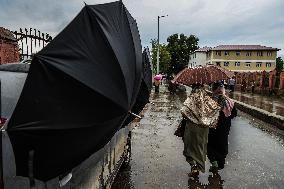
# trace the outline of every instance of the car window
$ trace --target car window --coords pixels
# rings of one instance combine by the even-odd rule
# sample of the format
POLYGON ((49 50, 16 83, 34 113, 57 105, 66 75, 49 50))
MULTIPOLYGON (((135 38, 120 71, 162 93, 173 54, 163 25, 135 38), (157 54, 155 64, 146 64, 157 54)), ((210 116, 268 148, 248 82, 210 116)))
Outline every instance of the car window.
POLYGON ((0 71, 1 92, 1 117, 6 118, 10 118, 11 115, 15 107, 21 93, 24 83, 26 79, 27 73, 17 72, 4 71, 0 71))

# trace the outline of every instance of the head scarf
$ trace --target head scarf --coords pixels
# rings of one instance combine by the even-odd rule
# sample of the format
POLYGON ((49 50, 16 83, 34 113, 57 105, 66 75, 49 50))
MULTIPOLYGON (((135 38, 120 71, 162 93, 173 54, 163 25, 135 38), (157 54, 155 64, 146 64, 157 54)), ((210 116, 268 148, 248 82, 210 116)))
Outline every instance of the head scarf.
POLYGON ((182 106, 181 112, 187 119, 198 125, 202 127, 216 127, 219 115, 220 109, 220 107, 217 102, 212 99, 203 88, 198 88, 200 89, 195 89, 188 97, 184 103, 183 108, 182 106))
POLYGON ((216 92, 218 93, 216 97, 215 97, 218 103, 221 107, 222 110, 226 118, 227 117, 231 116, 231 113, 234 106, 234 101, 227 96, 226 97, 224 86, 221 84, 219 83, 215 83, 217 84, 213 84, 212 90, 215 91, 218 89, 220 89, 216 92))

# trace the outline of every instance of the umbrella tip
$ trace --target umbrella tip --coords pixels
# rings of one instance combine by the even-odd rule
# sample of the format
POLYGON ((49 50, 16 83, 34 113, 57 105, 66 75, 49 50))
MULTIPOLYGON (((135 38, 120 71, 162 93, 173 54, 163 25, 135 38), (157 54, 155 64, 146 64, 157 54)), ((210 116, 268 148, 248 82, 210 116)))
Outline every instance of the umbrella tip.
POLYGON ((83 1, 85 5, 86 7, 87 5, 85 1, 83 1))

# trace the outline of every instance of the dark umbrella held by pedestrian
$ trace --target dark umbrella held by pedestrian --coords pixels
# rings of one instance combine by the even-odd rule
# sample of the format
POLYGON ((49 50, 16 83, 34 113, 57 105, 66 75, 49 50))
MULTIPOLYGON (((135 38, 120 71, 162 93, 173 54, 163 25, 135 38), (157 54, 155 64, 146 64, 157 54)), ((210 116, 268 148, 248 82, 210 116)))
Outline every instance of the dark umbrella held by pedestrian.
POLYGON ((177 84, 181 84, 189 86, 193 84, 210 84, 221 80, 225 80, 230 78, 234 76, 234 73, 227 70, 223 68, 213 65, 206 65, 208 66, 203 66, 192 68, 186 68, 179 72, 176 76, 172 81, 173 83, 177 84))

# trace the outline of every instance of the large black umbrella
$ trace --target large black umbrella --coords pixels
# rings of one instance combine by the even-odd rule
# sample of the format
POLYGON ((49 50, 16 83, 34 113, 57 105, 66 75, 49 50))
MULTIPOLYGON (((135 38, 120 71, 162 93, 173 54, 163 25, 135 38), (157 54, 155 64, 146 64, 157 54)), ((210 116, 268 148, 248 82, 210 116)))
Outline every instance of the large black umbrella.
POLYGON ((38 179, 45 181, 50 179, 70 170, 105 145, 123 124, 134 104, 140 88, 142 73, 141 43, 136 23, 121 1, 97 5, 86 5, 68 26, 50 43, 34 57, 20 98, 9 122, 7 130, 11 140, 16 160, 17 175, 28 176, 30 172, 38 179))
MULTIPOLYGON (((150 53, 148 48, 145 48, 142 54, 142 78, 140 88, 134 105, 131 110, 131 113, 133 113, 137 115, 142 111, 145 106, 149 101, 152 85, 152 79, 151 60, 150 53)), ((129 124, 135 117, 134 115, 129 114, 124 124, 125 125, 129 124)))
POLYGON ((152 72, 151 67, 152 63, 150 53, 149 48, 144 48, 143 54, 142 54, 143 70, 143 78, 144 82, 147 87, 148 92, 151 93, 152 85, 152 72))

